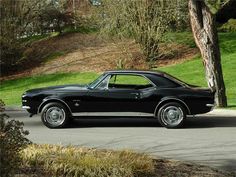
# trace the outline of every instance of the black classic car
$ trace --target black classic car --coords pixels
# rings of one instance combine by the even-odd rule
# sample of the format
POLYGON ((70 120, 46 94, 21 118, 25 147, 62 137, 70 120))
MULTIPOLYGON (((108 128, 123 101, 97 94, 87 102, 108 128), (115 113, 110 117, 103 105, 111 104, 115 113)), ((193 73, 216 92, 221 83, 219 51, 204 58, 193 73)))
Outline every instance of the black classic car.
POLYGON ((28 111, 32 115, 41 113, 42 122, 49 128, 57 128, 66 126, 72 119, 87 116, 121 116, 125 117, 136 116, 149 117, 156 118, 162 126, 169 128, 176 128, 182 126, 187 115, 192 115, 206 113, 212 110, 214 106, 214 92, 210 90, 187 84, 168 74, 163 72, 141 71, 120 71, 107 71, 90 84, 84 85, 67 85, 33 89, 25 92, 22 96, 22 107, 28 111))

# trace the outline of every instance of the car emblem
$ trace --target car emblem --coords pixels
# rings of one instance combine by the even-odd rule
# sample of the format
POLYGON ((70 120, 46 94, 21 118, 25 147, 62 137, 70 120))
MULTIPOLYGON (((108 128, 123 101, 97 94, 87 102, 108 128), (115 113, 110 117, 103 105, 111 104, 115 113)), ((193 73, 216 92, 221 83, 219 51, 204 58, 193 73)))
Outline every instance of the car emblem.
POLYGON ((79 105, 79 103, 76 102, 75 105, 77 108, 79 105))

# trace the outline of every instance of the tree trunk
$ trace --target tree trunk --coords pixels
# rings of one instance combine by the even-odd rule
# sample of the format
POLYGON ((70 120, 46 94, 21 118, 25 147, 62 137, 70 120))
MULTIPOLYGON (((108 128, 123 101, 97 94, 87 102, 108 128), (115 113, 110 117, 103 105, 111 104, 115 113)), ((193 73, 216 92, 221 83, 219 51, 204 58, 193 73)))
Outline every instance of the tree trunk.
POLYGON ((215 21, 215 17, 210 11, 210 10, 203 1, 195 0, 189 0, 189 7, 190 19, 193 35, 196 43, 201 53, 203 59, 203 63, 205 68, 206 78, 208 85, 212 90, 216 92, 215 97, 216 104, 220 107, 227 107, 227 102, 224 83, 222 70, 221 63, 221 58, 218 40, 218 36, 215 21))

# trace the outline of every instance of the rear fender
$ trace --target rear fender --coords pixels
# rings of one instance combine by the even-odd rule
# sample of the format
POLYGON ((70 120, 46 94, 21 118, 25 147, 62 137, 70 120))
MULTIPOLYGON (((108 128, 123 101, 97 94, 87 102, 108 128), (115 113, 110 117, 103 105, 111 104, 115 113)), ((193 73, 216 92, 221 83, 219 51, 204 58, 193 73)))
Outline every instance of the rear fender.
POLYGON ((160 107, 166 103, 171 102, 176 102, 181 104, 186 109, 187 113, 187 115, 191 115, 191 112, 187 104, 182 100, 178 98, 174 97, 166 97, 162 99, 161 100, 157 105, 154 112, 154 115, 157 115, 157 113, 160 107))

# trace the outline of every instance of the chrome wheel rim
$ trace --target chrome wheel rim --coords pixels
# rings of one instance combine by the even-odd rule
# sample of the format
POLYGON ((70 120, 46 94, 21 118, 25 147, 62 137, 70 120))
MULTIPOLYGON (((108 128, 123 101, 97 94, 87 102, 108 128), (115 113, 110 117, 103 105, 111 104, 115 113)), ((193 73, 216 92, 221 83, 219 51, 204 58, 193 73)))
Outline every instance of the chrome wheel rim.
POLYGON ((184 117, 184 114, 181 108, 174 106, 169 106, 165 108, 162 112, 161 117, 163 121, 164 124, 167 125, 171 126, 175 126, 179 125, 182 121, 184 117))
POLYGON ((51 125, 55 127, 58 126, 60 126, 65 120, 65 111, 62 109, 58 107, 51 107, 48 109, 47 110, 45 114, 45 118, 47 122, 51 125))

